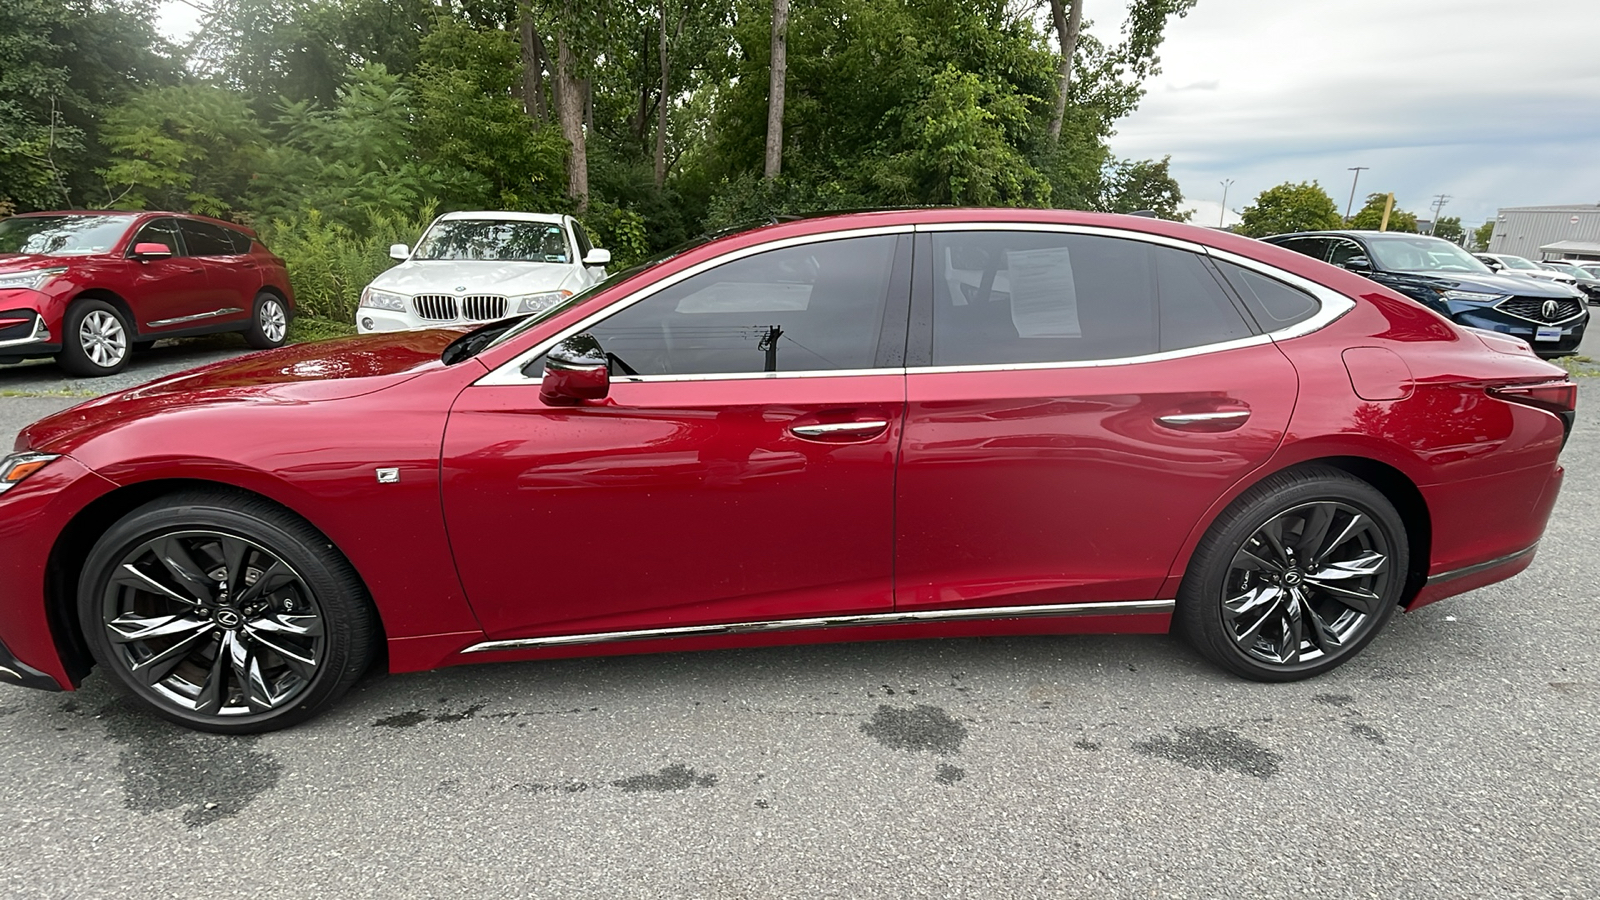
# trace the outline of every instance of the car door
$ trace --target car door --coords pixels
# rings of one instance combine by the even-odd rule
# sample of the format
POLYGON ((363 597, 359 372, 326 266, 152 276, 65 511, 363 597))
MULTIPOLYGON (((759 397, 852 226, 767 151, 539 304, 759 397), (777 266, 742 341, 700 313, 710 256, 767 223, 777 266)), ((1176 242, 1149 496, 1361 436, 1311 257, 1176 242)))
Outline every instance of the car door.
POLYGON ((205 270, 207 279, 206 308, 197 310, 198 318, 191 322, 191 326, 238 320, 250 316, 263 277, 256 260, 248 254, 248 241, 235 241, 237 233, 213 223, 190 219, 180 218, 178 222, 189 255, 200 263, 205 270), (240 243, 245 245, 242 253, 240 243))
POLYGON ((910 238, 890 234, 813 240, 723 261, 678 282, 641 291, 583 327, 611 356, 613 377, 608 398, 575 406, 550 406, 539 398, 543 358, 498 371, 462 392, 451 411, 443 449, 443 499, 451 543, 469 599, 490 636, 567 635, 890 610, 895 467, 904 407, 904 349, 910 238))
POLYGON ((1282 438, 1298 390, 1294 368, 1268 338, 1257 334, 1198 246, 1185 249, 1130 235, 1063 231, 955 230, 919 235, 907 388, 907 418, 897 485, 896 610, 913 610, 1171 598, 1168 572, 1183 541, 1218 497, 1270 456, 1282 438))
POLYGON ((142 225, 128 244, 125 264, 131 273, 122 286, 140 332, 173 330, 183 327, 192 315, 207 308, 209 286, 203 264, 188 256, 175 218, 157 218, 142 225), (137 245, 150 243, 165 245, 173 254, 169 257, 138 257, 133 253, 137 245))

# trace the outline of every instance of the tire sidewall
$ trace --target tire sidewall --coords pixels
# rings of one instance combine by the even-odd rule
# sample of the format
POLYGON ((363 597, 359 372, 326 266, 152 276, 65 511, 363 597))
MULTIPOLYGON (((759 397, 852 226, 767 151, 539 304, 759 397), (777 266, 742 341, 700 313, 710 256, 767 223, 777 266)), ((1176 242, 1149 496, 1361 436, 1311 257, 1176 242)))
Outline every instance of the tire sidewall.
POLYGON ((282 524, 213 504, 169 505, 157 501, 135 511, 108 530, 95 545, 83 567, 78 588, 78 614, 87 643, 97 663, 106 669, 120 684, 161 716, 190 728, 219 733, 255 733, 287 727, 317 714, 347 689, 365 667, 368 655, 362 642, 366 634, 357 621, 365 615, 365 597, 350 595, 333 559, 282 524), (291 704, 265 713, 233 716, 205 716, 178 708, 126 671, 107 636, 102 613, 103 597, 115 568, 131 549, 159 534, 184 529, 219 531, 252 541, 278 555, 296 571, 313 594, 321 614, 325 635, 324 658, 311 682, 291 704))
POLYGON ((135 334, 132 326, 125 315, 112 304, 96 299, 83 299, 75 302, 70 306, 63 320, 62 348, 58 357, 58 365, 71 374, 86 377, 108 376, 121 371, 128 363, 134 351, 135 334), (83 320, 92 312, 105 312, 115 317, 122 327, 126 345, 119 361, 113 366, 101 366, 93 361, 82 346, 80 330, 83 320))
POLYGON ((292 318, 287 304, 273 292, 264 290, 257 294, 252 305, 250 323, 245 333, 246 340, 254 349, 272 349, 280 347, 287 343, 287 328, 292 318), (268 303, 275 303, 284 315, 285 331, 283 336, 275 341, 268 337, 263 328, 261 316, 264 308, 268 303))
POLYGON ((1177 624, 1205 655, 1236 674, 1262 681, 1293 681, 1322 674, 1353 658, 1380 633, 1397 609, 1409 569, 1409 548, 1403 520, 1388 499, 1373 486, 1347 475, 1317 472, 1314 478, 1247 492, 1217 520, 1193 559, 1179 592, 1177 624), (1354 506, 1378 524, 1388 545, 1390 571, 1383 604, 1363 634, 1354 641, 1311 662, 1288 666, 1275 666, 1252 658, 1233 641, 1222 616, 1223 583, 1235 554, 1261 526, 1288 509, 1318 501, 1334 501, 1354 506))

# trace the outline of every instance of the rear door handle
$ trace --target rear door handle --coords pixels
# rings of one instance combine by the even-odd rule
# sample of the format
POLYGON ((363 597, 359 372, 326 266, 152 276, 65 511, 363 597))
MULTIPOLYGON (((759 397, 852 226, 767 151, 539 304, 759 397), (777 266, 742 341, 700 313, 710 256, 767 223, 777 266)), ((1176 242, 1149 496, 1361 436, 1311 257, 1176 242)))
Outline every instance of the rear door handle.
POLYGON ((794 435, 803 439, 818 440, 866 440, 877 436, 887 429, 889 423, 885 420, 865 420, 833 423, 821 423, 791 426, 790 430, 794 435))
POLYGON ((1163 426, 1177 430, 1206 431, 1222 431, 1231 430, 1242 426, 1251 414, 1249 409, 1227 409, 1188 413, 1176 413, 1158 416, 1156 421, 1163 426))

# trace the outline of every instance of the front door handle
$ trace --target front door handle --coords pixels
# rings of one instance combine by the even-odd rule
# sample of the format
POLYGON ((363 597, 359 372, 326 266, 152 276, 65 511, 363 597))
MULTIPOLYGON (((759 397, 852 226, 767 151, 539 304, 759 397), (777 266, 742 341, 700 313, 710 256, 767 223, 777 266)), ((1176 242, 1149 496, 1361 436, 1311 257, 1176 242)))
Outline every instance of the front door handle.
POLYGON ((794 435, 803 439, 818 440, 867 440, 882 434, 889 427, 887 420, 864 420, 832 423, 821 423, 793 426, 789 429, 794 435))
POLYGON ((1223 431, 1235 429, 1243 425, 1251 414, 1249 409, 1226 409, 1188 413, 1176 413, 1158 416, 1156 421, 1163 426, 1177 430, 1204 431, 1223 431))

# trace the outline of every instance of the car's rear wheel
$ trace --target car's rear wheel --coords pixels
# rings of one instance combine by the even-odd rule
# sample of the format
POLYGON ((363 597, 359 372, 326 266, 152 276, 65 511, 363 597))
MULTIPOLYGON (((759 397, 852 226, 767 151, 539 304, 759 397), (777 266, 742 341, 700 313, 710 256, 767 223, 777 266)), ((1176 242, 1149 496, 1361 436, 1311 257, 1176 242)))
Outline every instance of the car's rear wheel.
POLYGON ((119 311, 104 300, 84 299, 76 302, 69 308, 63 322, 62 348, 57 360, 59 366, 71 374, 88 377, 111 375, 121 370, 126 364, 131 354, 131 329, 119 311))
POLYGON ((246 342, 255 349, 270 349, 282 346, 286 342, 289 316, 283 301, 275 294, 269 291, 262 291, 255 299, 251 323, 245 334, 246 342))
POLYGON ((79 586, 79 616, 94 659, 145 704, 164 717, 196 729, 225 733, 264 732, 296 724, 327 708, 359 678, 373 655, 374 616, 364 589, 348 562, 308 523, 261 498, 225 492, 189 492, 154 500, 120 520, 98 541, 84 567, 79 586))
POLYGON ((1179 592, 1175 627, 1193 646, 1219 666, 1246 677, 1266 681, 1287 681, 1314 676, 1342 664, 1369 643, 1393 614, 1403 592, 1409 551, 1402 519, 1385 496, 1369 484, 1339 470, 1319 467, 1276 474, 1242 495, 1216 521, 1197 548, 1179 592))

